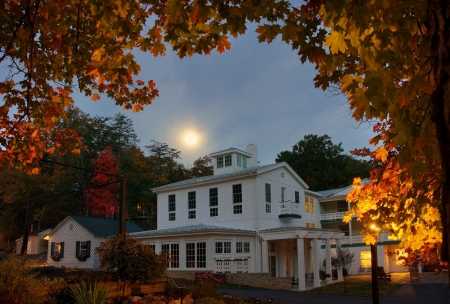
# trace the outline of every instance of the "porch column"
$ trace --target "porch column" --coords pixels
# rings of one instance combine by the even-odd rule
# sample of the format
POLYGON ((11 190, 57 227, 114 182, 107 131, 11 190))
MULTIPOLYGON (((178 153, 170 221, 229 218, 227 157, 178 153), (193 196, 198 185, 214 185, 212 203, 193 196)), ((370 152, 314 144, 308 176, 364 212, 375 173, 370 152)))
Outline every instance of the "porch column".
MULTIPOLYGON (((338 281, 342 281, 343 279, 343 274, 342 269, 338 269, 337 271, 338 275, 338 281)), ((339 238, 340 239, 336 239, 336 251, 339 248, 341 248, 341 239, 339 238)))
MULTIPOLYGON (((331 240, 332 239, 328 238, 325 240, 326 258, 326 274, 332 275, 331 255, 331 240)), ((331 281, 331 277, 326 279, 328 284, 331 281)))
POLYGON ((318 239, 316 238, 314 238, 312 242, 313 242, 313 250, 314 270, 314 287, 320 287, 320 278, 319 274, 320 266, 320 244, 318 239))
POLYGON ((261 251, 262 267, 262 271, 263 273, 267 273, 269 272, 268 257, 268 246, 267 241, 261 238, 262 242, 261 247, 261 251))
POLYGON ((298 275, 299 283, 298 287, 300 291, 302 291, 306 290, 305 266, 305 252, 304 239, 302 238, 297 238, 297 255, 298 275))

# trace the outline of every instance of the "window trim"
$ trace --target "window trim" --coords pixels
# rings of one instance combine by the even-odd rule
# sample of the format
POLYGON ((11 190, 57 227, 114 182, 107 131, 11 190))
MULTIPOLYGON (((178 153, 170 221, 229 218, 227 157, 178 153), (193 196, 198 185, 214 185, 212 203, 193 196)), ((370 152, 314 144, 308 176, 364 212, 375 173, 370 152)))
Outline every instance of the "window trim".
POLYGON ((241 214, 243 213, 242 202, 242 184, 234 184, 236 185, 232 185, 233 201, 233 214, 241 214))
POLYGON ((89 258, 90 258, 91 245, 91 241, 76 241, 76 258, 80 261, 85 261, 89 258), (84 254, 82 253, 83 249, 83 245, 85 245, 86 246, 85 251, 86 251, 84 254))
POLYGON ((188 219, 195 219, 196 217, 196 191, 192 191, 188 192, 188 219))
POLYGON ((64 242, 51 242, 51 256, 52 260, 56 261, 60 261, 61 258, 64 258, 64 242), (59 250, 58 251, 56 250, 57 246, 59 246, 59 250), (58 252, 57 254, 55 253, 58 252))
POLYGON ((168 220, 171 221, 175 221, 176 219, 176 196, 175 194, 172 194, 168 195, 168 220))

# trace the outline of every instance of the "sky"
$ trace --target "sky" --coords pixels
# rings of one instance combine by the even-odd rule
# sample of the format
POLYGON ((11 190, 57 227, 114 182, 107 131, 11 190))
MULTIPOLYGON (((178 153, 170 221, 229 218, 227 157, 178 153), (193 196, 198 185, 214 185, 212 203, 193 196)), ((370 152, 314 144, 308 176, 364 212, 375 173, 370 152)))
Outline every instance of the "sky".
POLYGON ((165 57, 154 57, 150 54, 142 53, 135 53, 142 70, 139 79, 146 81, 153 79, 156 83, 160 96, 138 113, 123 110, 105 97, 95 102, 81 95, 75 95, 75 105, 93 116, 97 115, 105 117, 121 113, 131 118, 142 147, 149 145, 152 139, 181 151, 181 162, 187 166, 191 165, 198 158, 223 149, 234 147, 245 151, 247 145, 252 143, 258 146, 258 159, 261 165, 273 163, 278 153, 289 149, 306 135, 313 134, 320 136, 326 134, 330 136, 334 144, 341 143, 346 153, 355 148, 369 147, 368 141, 373 135, 371 126, 357 122, 351 118, 346 97, 342 95, 335 96, 329 92, 314 88, 313 79, 316 73, 313 66, 301 63, 297 54, 290 46, 278 40, 269 45, 265 43, 258 43, 254 29, 250 28, 247 34, 236 39, 231 38, 232 49, 222 54, 200 55, 181 59, 169 49, 165 57), (189 146, 184 142, 183 135, 189 130, 198 134, 198 144, 189 146))

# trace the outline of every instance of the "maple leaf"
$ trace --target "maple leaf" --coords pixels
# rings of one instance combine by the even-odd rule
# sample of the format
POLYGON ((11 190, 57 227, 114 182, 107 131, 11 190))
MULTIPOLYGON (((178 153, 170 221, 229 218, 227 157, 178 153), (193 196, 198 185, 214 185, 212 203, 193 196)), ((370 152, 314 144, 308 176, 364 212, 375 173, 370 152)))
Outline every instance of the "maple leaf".
POLYGON ((347 49, 347 45, 345 41, 344 36, 342 33, 332 30, 330 35, 325 39, 325 41, 324 45, 330 47, 330 50, 332 54, 336 54, 340 51, 344 53, 347 49))
POLYGON ((226 36, 222 36, 218 39, 217 44, 217 50, 220 54, 221 53, 225 52, 226 48, 228 50, 230 50, 231 46, 230 42, 229 42, 227 37, 226 36))
POLYGON ((94 94, 91 96, 91 100, 96 101, 101 99, 100 95, 98 94, 94 94))
POLYGON ((384 147, 381 147, 376 150, 376 159, 379 159, 383 161, 383 162, 387 160, 388 152, 384 147))

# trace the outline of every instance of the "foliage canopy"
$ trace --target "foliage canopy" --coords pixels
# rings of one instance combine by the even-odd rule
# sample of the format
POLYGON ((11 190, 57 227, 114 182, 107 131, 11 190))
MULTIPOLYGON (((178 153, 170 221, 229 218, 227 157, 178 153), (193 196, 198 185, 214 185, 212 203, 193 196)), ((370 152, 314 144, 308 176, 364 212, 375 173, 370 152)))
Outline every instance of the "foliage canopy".
MULTIPOLYGON (((372 180, 375 186, 388 169, 402 171, 383 191, 398 190, 421 194, 428 184, 435 182, 433 196, 413 204, 396 200, 410 212, 421 212, 428 204, 439 209, 441 217, 444 259, 450 259, 450 91, 450 12, 447 1, 438 0, 372 1, 324 0, 309 0, 300 5, 282 0, 186 0, 120 0, 106 3, 98 0, 61 1, 23 0, 6 0, 0 12, 0 62, 9 68, 9 74, 0 84, 4 105, 0 107, 0 147, 0 164, 5 165, 23 165, 31 172, 38 173, 38 160, 46 153, 80 152, 82 144, 76 132, 69 128, 52 132, 54 125, 74 103, 72 95, 75 87, 95 101, 104 94, 124 108, 139 111, 158 95, 154 82, 137 79, 140 68, 131 51, 139 49, 157 56, 165 53, 167 44, 181 57, 230 49, 229 37, 245 34, 247 22, 258 22, 258 41, 271 43, 278 36, 297 51, 302 62, 311 61, 316 67, 315 85, 323 89, 337 87, 347 96, 354 119, 362 121, 373 120, 378 122, 375 129, 378 135, 370 142, 378 148, 372 155, 384 163, 372 180)), ((379 211, 372 219, 384 218, 379 211)))

